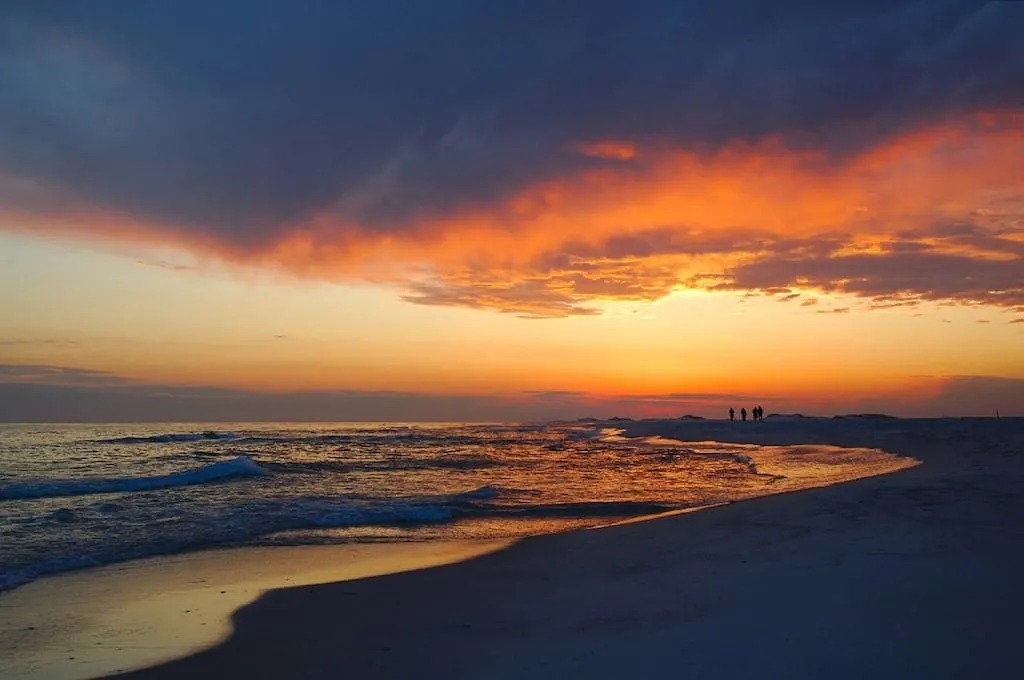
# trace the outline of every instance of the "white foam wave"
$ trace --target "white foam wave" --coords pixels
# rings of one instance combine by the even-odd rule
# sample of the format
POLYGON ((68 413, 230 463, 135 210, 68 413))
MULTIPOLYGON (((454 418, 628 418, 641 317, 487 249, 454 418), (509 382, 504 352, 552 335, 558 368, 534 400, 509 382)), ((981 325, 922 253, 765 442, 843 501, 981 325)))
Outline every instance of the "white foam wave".
POLYGON ((247 456, 240 456, 232 459, 220 461, 194 469, 155 476, 140 477, 57 480, 15 483, 0 487, 0 500, 8 500, 124 492, 144 491, 169 487, 199 484, 235 476, 262 475, 266 472, 247 456))

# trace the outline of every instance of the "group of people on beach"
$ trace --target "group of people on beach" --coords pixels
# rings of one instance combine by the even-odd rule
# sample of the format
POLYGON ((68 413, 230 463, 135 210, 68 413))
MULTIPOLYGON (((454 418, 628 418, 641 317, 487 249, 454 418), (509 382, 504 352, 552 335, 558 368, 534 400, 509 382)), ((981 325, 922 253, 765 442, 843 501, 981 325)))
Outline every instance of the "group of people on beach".
MULTIPOLYGON (((753 408, 751 412, 752 418, 755 421, 762 421, 764 417, 764 411, 762 406, 758 405, 753 408)), ((740 409, 741 420, 745 422, 747 419, 748 414, 747 409, 744 407, 740 409)), ((729 410, 729 417, 730 421, 735 421, 736 413, 735 409, 731 408, 729 410)))

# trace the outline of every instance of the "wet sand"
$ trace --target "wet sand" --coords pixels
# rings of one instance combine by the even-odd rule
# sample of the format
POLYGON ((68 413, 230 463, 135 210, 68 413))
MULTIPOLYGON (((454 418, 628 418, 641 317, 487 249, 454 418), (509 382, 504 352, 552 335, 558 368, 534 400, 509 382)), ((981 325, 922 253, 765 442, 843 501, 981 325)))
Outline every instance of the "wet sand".
POLYGON ((758 425, 686 422, 629 424, 630 435, 775 444, 817 443, 880 448, 924 461, 919 467, 838 485, 767 497, 649 521, 522 540, 506 549, 450 565, 345 582, 291 587, 270 591, 234 614, 234 633, 211 649, 119 678, 620 678, 1018 678, 1024 670, 1019 646, 1024 614, 1024 420, 766 422, 758 425))
POLYGON ((0 596, 0 677, 4 680, 83 680, 178 658, 222 642, 231 632, 231 614, 269 590, 309 584, 335 582, 451 563, 504 547, 508 541, 439 542, 219 549, 146 559, 47 577, 0 596))

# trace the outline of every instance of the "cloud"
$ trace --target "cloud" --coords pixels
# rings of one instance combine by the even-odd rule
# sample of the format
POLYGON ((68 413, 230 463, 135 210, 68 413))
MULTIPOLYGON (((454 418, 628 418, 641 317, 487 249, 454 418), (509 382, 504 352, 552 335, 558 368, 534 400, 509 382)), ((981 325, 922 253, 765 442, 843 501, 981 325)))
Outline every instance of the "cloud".
POLYGON ((196 272, 200 268, 196 265, 188 264, 172 263, 157 259, 136 259, 136 263, 142 266, 168 270, 176 272, 196 272))
POLYGON ((884 412, 908 416, 991 415, 998 408, 1003 415, 1024 415, 1024 379, 977 376, 955 376, 908 379, 905 388, 868 399, 838 395, 810 396, 704 392, 624 395, 602 395, 578 391, 538 390, 515 393, 478 395, 362 390, 263 392, 225 388, 147 383, 100 371, 60 366, 29 366, 0 364, 0 422, 176 422, 299 421, 541 421, 587 417, 678 417, 688 413, 721 419, 731 407, 762 403, 771 411, 823 414, 859 412, 884 412))
POLYGON ((498 281, 492 282, 469 279, 460 281, 457 277, 447 277, 446 280, 410 284, 411 291, 401 298, 420 305, 445 306, 460 306, 481 309, 489 309, 517 315, 523 318, 553 318, 569 316, 594 315, 600 313, 597 309, 578 302, 574 295, 563 291, 572 289, 567 286, 562 291, 558 291, 559 280, 523 281, 498 281))
POLYGON ((647 416, 676 416, 695 411, 718 413, 724 411, 727 401, 753 399, 734 394, 688 393, 638 395, 599 395, 576 391, 526 391, 517 393, 473 395, 364 390, 343 390, 270 393, 217 387, 155 384, 121 377, 107 372, 63 366, 0 364, 0 420, 9 422, 134 421, 152 422, 257 421, 295 420, 300 421, 474 421, 545 420, 614 415, 647 416))
MULTIPOLYGON (((681 403, 694 404, 704 403, 715 404, 720 404, 726 401, 753 401, 757 399, 755 395, 724 392, 676 392, 674 393, 623 395, 612 397, 617 403, 636 405, 669 405, 676 406, 681 403)), ((592 401, 596 398, 594 394, 578 391, 553 390, 527 390, 522 393, 532 397, 549 401, 592 401)))
POLYGON ((0 339, 0 347, 36 347, 40 346, 57 347, 69 347, 79 345, 80 341, 63 338, 12 338, 8 339, 0 339))
POLYGON ((940 226, 904 232, 880 240, 850 237, 845 241, 827 240, 828 250, 822 249, 812 255, 771 246, 758 253, 749 253, 746 258, 719 273, 690 277, 689 285, 716 290, 759 291, 766 294, 781 295, 780 301, 796 299, 797 294, 789 292, 793 287, 868 298, 870 309, 911 307, 925 301, 981 304, 1016 309, 1024 302, 1024 224, 1023 218, 1019 228, 990 232, 976 225, 940 226))
MULTIPOLYGON (((364 3, 229 1, 214 3, 5 3, 0 20, 0 225, 14 229, 181 247, 200 258, 284 269, 298 276, 393 285, 411 303, 478 307, 538 318, 598 313, 600 300, 657 300, 705 273, 735 287, 786 287, 805 276, 809 286, 867 296, 908 290, 912 296, 1007 305, 1020 291, 1007 272, 1021 259, 1024 161, 1023 12, 1017 4, 964 1, 785 3, 739 0, 717 3, 641 0, 631 3, 490 2, 386 0, 364 3), (931 268, 940 256, 958 258, 956 271, 1004 286, 982 296, 981 287, 939 285, 931 268), (948 224, 967 224, 970 232, 944 235, 941 254, 926 240, 948 224), (848 286, 832 276, 849 271, 862 282, 848 286)), ((178 269, 192 267, 157 260, 146 263, 178 269)))
POLYGON ((907 413, 929 416, 993 416, 998 410, 1002 416, 1017 416, 1024 415, 1024 379, 986 376, 950 376, 935 379, 929 394, 907 409, 907 413))
POLYGON ((0 364, 0 382, 10 382, 70 386, 106 386, 123 385, 129 383, 128 379, 109 372, 63 366, 45 365, 0 364))

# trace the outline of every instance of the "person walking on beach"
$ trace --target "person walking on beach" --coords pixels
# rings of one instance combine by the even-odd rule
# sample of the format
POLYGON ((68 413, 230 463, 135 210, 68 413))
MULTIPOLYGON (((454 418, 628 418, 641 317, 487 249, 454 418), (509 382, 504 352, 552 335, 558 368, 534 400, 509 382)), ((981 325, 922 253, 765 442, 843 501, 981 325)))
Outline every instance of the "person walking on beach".
POLYGON ((731 422, 735 420, 735 412, 734 408, 730 408, 729 411, 729 419, 731 422))
POLYGON ((747 419, 747 411, 745 407, 744 407, 742 408, 741 409, 741 418, 744 423, 747 419))

